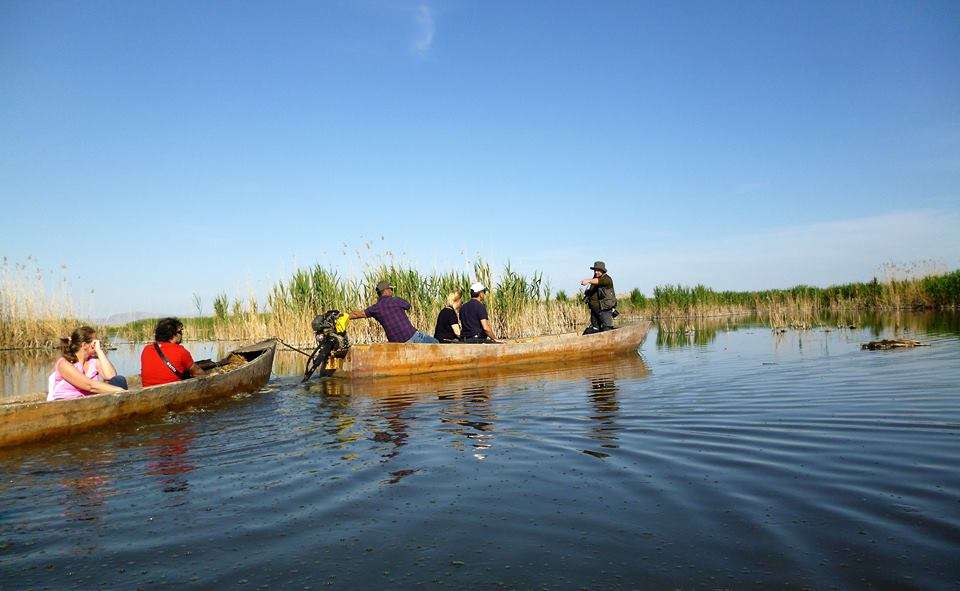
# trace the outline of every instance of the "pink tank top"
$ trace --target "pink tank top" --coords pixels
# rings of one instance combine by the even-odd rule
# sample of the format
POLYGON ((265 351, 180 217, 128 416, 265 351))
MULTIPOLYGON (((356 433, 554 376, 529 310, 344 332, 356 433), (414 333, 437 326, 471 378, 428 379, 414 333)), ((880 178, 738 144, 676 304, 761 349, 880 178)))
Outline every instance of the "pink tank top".
MULTIPOLYGON (((80 390, 63 378, 57 368, 59 359, 53 371, 48 380, 48 401, 61 400, 69 400, 84 397, 92 394, 91 392, 80 390)), ((73 364, 75 368, 91 380, 103 381, 99 374, 97 359, 93 357, 86 361, 85 366, 80 362, 73 364)))

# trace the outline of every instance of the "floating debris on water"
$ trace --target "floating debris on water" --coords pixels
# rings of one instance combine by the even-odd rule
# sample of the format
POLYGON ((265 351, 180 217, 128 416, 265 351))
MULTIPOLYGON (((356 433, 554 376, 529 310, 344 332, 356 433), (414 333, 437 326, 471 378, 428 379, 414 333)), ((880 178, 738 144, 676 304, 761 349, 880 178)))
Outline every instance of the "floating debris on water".
POLYGON ((928 346, 928 345, 917 340, 905 339, 895 339, 891 340, 886 339, 878 341, 872 341, 861 345, 862 350, 884 350, 898 348, 910 348, 918 346, 928 346))

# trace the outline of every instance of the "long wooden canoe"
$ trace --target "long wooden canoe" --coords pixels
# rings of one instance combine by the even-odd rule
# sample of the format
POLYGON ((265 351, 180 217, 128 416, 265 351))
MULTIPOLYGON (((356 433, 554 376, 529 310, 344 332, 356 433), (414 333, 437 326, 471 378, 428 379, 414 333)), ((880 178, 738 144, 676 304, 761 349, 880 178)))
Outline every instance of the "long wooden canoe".
POLYGON ((306 385, 309 393, 334 396, 355 396, 411 400, 422 396, 430 399, 467 396, 503 391, 515 391, 539 384, 556 382, 583 383, 585 390, 591 391, 623 381, 640 380, 650 376, 650 369, 639 354, 633 353, 601 359, 583 359, 525 365, 491 366, 437 373, 365 378, 313 380, 306 385))
POLYGON ((248 360, 245 364, 225 372, 146 388, 139 387, 139 375, 129 378, 130 389, 122 392, 93 395, 78 399, 46 402, 46 392, 39 392, 22 397, 11 403, 0 405, 0 446, 14 445, 81 431, 120 420, 135 415, 188 406, 203 401, 260 389, 270 378, 276 346, 276 340, 269 340, 240 348, 230 353, 239 355, 248 360))
POLYGON ((649 322, 644 321, 604 332, 587 335, 572 333, 518 339, 496 344, 430 344, 384 343, 351 346, 343 360, 333 360, 333 377, 357 378, 408 375, 545 362, 562 362, 575 359, 602 358, 636 350, 642 343, 650 326, 649 322))

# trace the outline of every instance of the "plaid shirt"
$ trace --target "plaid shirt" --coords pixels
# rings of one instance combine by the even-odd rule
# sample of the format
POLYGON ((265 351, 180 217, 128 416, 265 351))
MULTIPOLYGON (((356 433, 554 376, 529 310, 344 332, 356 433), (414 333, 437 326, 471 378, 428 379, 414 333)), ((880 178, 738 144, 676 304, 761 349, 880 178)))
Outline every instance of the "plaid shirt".
POLYGON ((407 342, 416 331, 407 316, 405 311, 410 309, 410 303, 400 298, 392 296, 384 296, 379 298, 377 302, 369 307, 365 311, 366 316, 376 319, 382 326, 389 342, 407 342))

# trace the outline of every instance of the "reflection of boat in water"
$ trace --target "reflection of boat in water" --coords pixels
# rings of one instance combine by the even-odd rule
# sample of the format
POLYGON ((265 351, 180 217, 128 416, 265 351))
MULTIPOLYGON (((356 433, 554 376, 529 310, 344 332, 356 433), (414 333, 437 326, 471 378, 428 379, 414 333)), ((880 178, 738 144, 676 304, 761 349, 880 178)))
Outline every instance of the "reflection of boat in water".
POLYGON ((139 377, 132 377, 129 381, 132 389, 119 393, 94 395, 72 400, 47 402, 45 391, 20 397, 9 403, 0 405, 0 446, 17 444, 85 430, 135 415, 190 405, 199 402, 240 393, 256 391, 266 383, 271 373, 276 341, 269 340, 237 349, 226 356, 225 360, 234 355, 242 356, 247 363, 223 372, 143 389, 139 387, 139 377))
POLYGON ((496 344, 429 344, 381 343, 369 345, 352 345, 342 360, 334 359, 329 367, 335 377, 360 378, 434 373, 539 363, 568 363, 574 360, 607 358, 636 350, 644 340, 650 323, 645 321, 604 332, 587 335, 572 333, 509 340, 496 344))
MULTIPOLYGON (((559 363, 543 363, 531 365, 514 365, 503 367, 482 367, 436 374, 414 375, 353 379, 339 379, 337 375, 311 383, 308 387, 309 391, 330 395, 385 397, 432 396, 444 397, 475 394, 479 389, 488 392, 495 389, 510 389, 525 388, 548 382, 572 382, 583 381, 592 384, 644 378, 651 372, 642 358, 635 353, 597 360, 582 359, 559 363)), ((471 345, 475 347, 487 347, 484 345, 471 345)))

